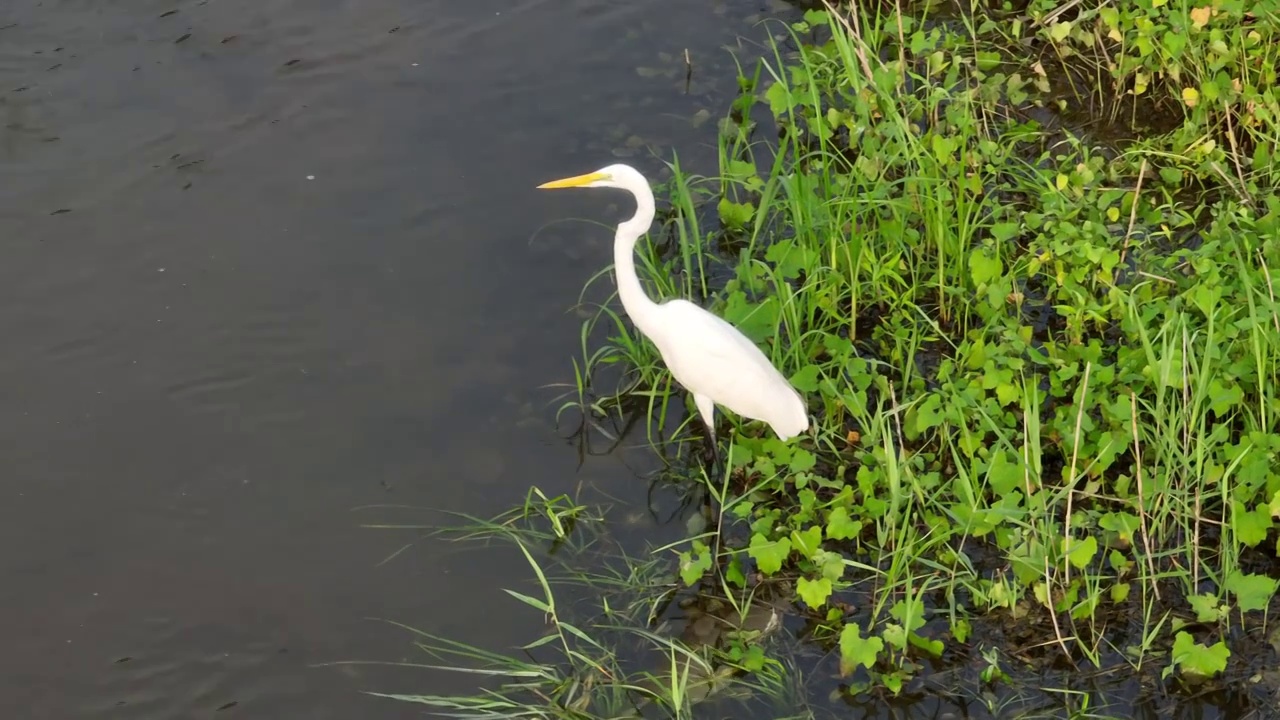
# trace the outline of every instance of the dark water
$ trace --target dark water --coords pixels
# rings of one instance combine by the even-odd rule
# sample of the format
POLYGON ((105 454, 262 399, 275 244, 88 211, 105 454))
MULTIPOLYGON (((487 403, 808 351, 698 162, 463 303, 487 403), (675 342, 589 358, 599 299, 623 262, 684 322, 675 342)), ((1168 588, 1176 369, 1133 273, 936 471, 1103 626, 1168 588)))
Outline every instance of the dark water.
MULTIPOLYGON (((358 527, 380 519, 352 508, 394 502, 490 516, 519 501, 531 484, 555 494, 588 483, 642 503, 644 490, 621 457, 591 458, 580 469, 576 450, 555 432, 552 383, 571 381, 580 320, 569 311, 583 282, 608 261, 608 232, 582 225, 542 226, 570 215, 611 220, 602 194, 538 194, 536 183, 608 164, 642 142, 710 159, 715 122, 693 127, 700 109, 720 117, 734 85, 727 45, 739 34, 762 37, 749 21, 781 9, 744 0, 7 0, 0 8, 0 464, 0 718, 326 718, 418 716, 414 707, 360 695, 360 691, 460 690, 372 666, 312 667, 332 660, 412 658, 405 634, 364 618, 390 618, 497 648, 528 641, 536 627, 497 590, 528 573, 519 557, 462 555, 428 540, 381 566, 406 537, 358 527), (686 95, 682 54, 687 47, 700 70, 686 95)), ((634 162, 651 173, 659 166, 640 150, 634 162)))

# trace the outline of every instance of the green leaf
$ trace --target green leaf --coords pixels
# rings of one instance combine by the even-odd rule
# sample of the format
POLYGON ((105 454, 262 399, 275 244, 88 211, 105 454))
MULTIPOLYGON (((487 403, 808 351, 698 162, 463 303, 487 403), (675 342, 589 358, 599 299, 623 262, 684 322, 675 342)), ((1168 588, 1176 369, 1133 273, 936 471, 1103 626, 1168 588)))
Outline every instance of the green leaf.
POLYGON ((692 544, 692 551, 681 552, 679 565, 681 578, 687 586, 693 586, 712 566, 713 562, 709 547, 701 541, 694 540, 692 544))
POLYGON ((882 634, 882 639, 890 646, 899 650, 905 650, 907 642, 907 631, 900 625, 893 623, 887 623, 884 627, 882 634))
POLYGON ((840 662, 840 672, 843 677, 850 674, 860 666, 871 669, 874 665, 879 654, 884 649, 884 642, 878 637, 862 638, 860 628, 855 624, 851 623, 845 625, 841 632, 839 643, 841 655, 840 662))
POLYGON ((765 98, 769 105, 771 111, 775 118, 779 118, 790 111, 794 104, 788 87, 783 83, 779 82, 775 82, 768 89, 765 94, 765 98))
POLYGON ((1098 521, 1099 526, 1105 530, 1116 533, 1119 539, 1126 544, 1132 543, 1134 534, 1140 526, 1138 518, 1130 513, 1122 512, 1104 513, 1098 521))
POLYGON ((1070 547, 1068 558, 1071 565, 1078 569, 1083 569, 1090 564, 1097 552, 1097 543, 1095 537, 1089 536, 1082 540, 1073 540, 1070 547))
POLYGON ((778 275, 787 280, 796 278, 804 271, 809 271, 811 267, 817 260, 815 251, 806 245, 797 245, 795 241, 790 239, 784 239, 772 243, 765 252, 765 260, 775 267, 778 275))
POLYGON ((730 159, 727 163, 725 169, 725 173, 733 179, 743 181, 757 177, 757 168, 753 162, 735 159, 730 159))
POLYGON ((1125 581, 1114 585, 1110 589, 1110 595, 1112 602, 1117 604, 1122 603, 1128 598, 1131 592, 1131 585, 1125 581))
POLYGON ((802 576, 797 582, 797 595, 811 608, 816 610, 822 607, 833 591, 832 582, 825 577, 813 580, 802 576))
POLYGON ((943 422, 943 414, 941 410, 942 397, 935 393, 930 393, 916 409, 915 422, 917 433, 921 433, 939 425, 943 422))
POLYGON ((988 479, 995 497, 1000 498, 1008 496, 1012 491, 1022 485, 1024 478, 1024 473, 1018 460, 1009 460, 1009 452, 1002 450, 994 452, 988 472, 988 479))
POLYGON ((1225 584, 1226 589, 1235 596, 1237 606, 1244 612, 1255 610, 1265 610, 1276 592, 1280 582, 1265 575, 1246 574, 1238 570, 1227 577, 1225 584))
POLYGON ((725 571, 726 580, 742 588, 746 588, 746 578, 739 555, 735 555, 730 561, 725 571))
POLYGON ((747 551, 749 556, 756 561, 758 567, 763 574, 772 575, 778 572, 789 555, 791 550, 791 542, 786 537, 775 540, 769 540, 759 533, 754 533, 747 551))
POLYGON ((738 230, 744 229, 750 223, 755 214, 755 207, 753 203, 735 203, 726 198, 721 198, 717 206, 718 211, 721 222, 728 228, 738 230))
POLYGON ((1269 506, 1260 506, 1252 511, 1247 510, 1245 505, 1238 501, 1232 501, 1232 526, 1237 540, 1249 547, 1255 547, 1265 539, 1268 531, 1272 525, 1272 519, 1269 506))
POLYGON ((807 365, 799 370, 789 378, 790 383, 797 389, 803 392, 813 393, 817 391, 819 387, 819 378, 820 370, 818 366, 814 365, 807 365))
POLYGON ((1217 416, 1223 416, 1230 410, 1240 405, 1244 395, 1243 390, 1236 384, 1226 385, 1219 378, 1215 378, 1209 382, 1209 391, 1210 408, 1217 416))
POLYGON ((917 597, 910 600, 901 600, 895 603, 890 612, 890 616, 897 620, 910 632, 914 632, 925 624, 925 609, 921 598, 917 597))
POLYGON ((1211 594, 1197 594, 1189 597, 1188 602, 1196 614, 1198 623, 1215 623, 1227 617, 1230 609, 1225 605, 1219 604, 1218 598, 1211 594))
POLYGON ((831 511, 827 519, 826 536, 831 539, 842 540, 853 539, 859 536, 862 528, 862 522, 852 520, 847 510, 843 507, 837 507, 831 511))
POLYGON ((1021 223, 1015 222, 995 223, 990 229, 991 234, 994 239, 1001 243, 1006 242, 1017 235, 1021 228, 1021 223))
POLYGON ((801 448, 797 448, 792 455, 790 464, 790 468, 793 473, 804 473, 812 469, 816 464, 816 457, 810 452, 801 448))
POLYGON ((981 248, 974 248, 969 257, 969 265, 971 277, 975 286, 979 288, 1000 277, 1003 271, 1002 263, 999 257, 991 257, 981 248))
POLYGON ((811 10, 804 11, 803 19, 806 23, 812 26, 826 26, 829 22, 829 16, 827 12, 823 10, 811 10))
POLYGON ((814 525, 810 527, 803 532, 793 530, 791 534, 791 546, 801 555, 806 558, 812 559, 819 550, 822 539, 822 527, 814 525))
POLYGON ((911 645, 927 653, 935 658, 940 657, 945 647, 943 642, 939 640, 926 638, 915 633, 908 634, 908 640, 911 645))
POLYGON ((1230 653, 1223 640, 1210 647, 1196 643, 1191 635, 1184 631, 1176 635, 1172 653, 1173 666, 1180 668, 1184 674, 1208 678, 1218 674, 1225 670, 1230 653))
POLYGON ((824 551, 819 551, 820 560, 815 558, 821 566, 822 575, 833 583, 838 581, 842 578, 845 567, 845 563, 843 557, 840 553, 824 551))
POLYGON ((1049 26, 1049 34, 1052 40, 1059 43, 1066 39, 1070 34, 1073 28, 1071 22, 1056 22, 1049 26))

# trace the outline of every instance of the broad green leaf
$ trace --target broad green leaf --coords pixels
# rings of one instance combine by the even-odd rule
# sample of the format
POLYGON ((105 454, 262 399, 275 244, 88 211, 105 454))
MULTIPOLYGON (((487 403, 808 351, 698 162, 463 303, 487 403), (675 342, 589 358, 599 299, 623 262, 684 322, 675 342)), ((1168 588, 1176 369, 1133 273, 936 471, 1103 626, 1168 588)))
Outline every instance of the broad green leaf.
POLYGON ((1275 595, 1280 582, 1266 575, 1246 574, 1237 570, 1226 579, 1225 588, 1235 596, 1237 606, 1243 611, 1260 610, 1266 609, 1270 601, 1275 595))
POLYGON ((1252 511, 1247 510, 1245 505, 1238 501, 1232 501, 1232 527, 1235 532, 1237 540, 1249 547, 1255 547, 1264 540, 1273 523, 1268 506, 1260 506, 1252 511))
POLYGON ((692 550, 680 553, 679 559, 680 575, 686 586, 692 586, 713 566, 711 551, 705 543, 695 540, 692 544, 692 550))
POLYGON ((1224 671, 1231 653, 1222 641, 1208 647, 1195 642, 1193 637, 1188 632, 1178 632, 1175 638, 1172 654, 1173 665, 1188 675, 1210 678, 1224 671))
POLYGON ((726 580, 740 587, 746 588, 746 578, 739 555, 735 555, 729 562, 725 572, 726 580))
POLYGON ((860 534, 862 527, 862 522, 852 520, 847 510, 843 507, 837 507, 832 510, 827 519, 826 534, 828 538, 839 540, 854 539, 860 534))
POLYGON ((925 624, 925 619, 924 615, 925 609, 922 601, 917 597, 910 600, 898 600, 890 610, 890 616, 894 618, 910 632, 914 632, 925 624))
POLYGON ((1189 597, 1188 601, 1191 607, 1196 614, 1198 623, 1215 623, 1225 618, 1229 612, 1229 608, 1225 605, 1221 605, 1215 595, 1209 594, 1197 594, 1189 597))
POLYGON ((969 257, 969 265, 971 278, 975 286, 979 288, 1000 277, 1003 271, 1002 262, 998 256, 990 256, 981 248, 974 248, 969 257))
POLYGON ((812 559, 819 550, 822 539, 822 527, 816 525, 808 528, 802 532, 793 530, 791 534, 791 546, 803 557, 812 559))
POLYGON ((819 558, 815 558, 820 564, 823 576, 833 582, 839 581, 843 576, 845 565, 842 554, 836 552, 820 551, 818 554, 819 558))
POLYGON ((779 82, 775 82, 768 89, 765 94, 765 98, 769 105, 771 111, 775 118, 781 117, 788 113, 794 104, 788 88, 784 83, 779 82))
POLYGON ((822 607, 833 591, 832 582, 825 577, 813 580, 802 576, 797 582, 797 595, 811 608, 816 610, 822 607))
POLYGON ((1015 222, 995 223, 990 229, 992 237, 999 242, 1004 243, 1016 236, 1021 229, 1021 223, 1015 222))
POLYGON ((916 409, 915 416, 917 433, 921 433, 939 425, 943 422, 943 414, 941 410, 942 397, 938 394, 930 393, 916 409))
POLYGON ((793 473, 804 473, 814 468, 816 464, 816 457, 810 452, 802 448, 797 448, 794 452, 791 459, 790 468, 793 473))
POLYGON ((1128 598, 1131 592, 1131 585, 1125 581, 1112 586, 1110 590, 1110 594, 1112 602, 1117 604, 1122 603, 1128 598))
POLYGON ((915 633, 909 633, 908 638, 911 645, 923 651, 936 658, 940 656, 945 648, 944 643, 939 640, 926 638, 915 633))
POLYGON ((772 575, 778 572, 789 555, 791 550, 791 542, 786 537, 775 540, 769 540, 759 533, 754 533, 747 551, 749 556, 755 560, 760 571, 766 575, 772 575))
POLYGON ((1002 498, 1007 496, 1015 489, 1022 486, 1024 479, 1024 472, 1018 460, 1009 458, 1009 452, 1002 450, 994 451, 988 473, 988 481, 996 498, 1002 498))
POLYGON ((841 632, 839 643, 841 655, 840 662, 840 672, 843 677, 850 674, 860 666, 871 669, 874 665, 878 656, 884 647, 884 642, 878 637, 862 638, 860 629, 856 624, 850 623, 845 625, 841 632))
POLYGON ((718 211, 721 222, 730 229, 741 230, 750 224, 755 214, 755 207, 753 203, 738 203, 731 201, 727 198, 721 198, 717 206, 718 211))
POLYGON ((829 20, 829 16, 827 12, 823 10, 815 10, 811 9, 804 12, 803 18, 806 23, 812 26, 824 26, 828 24, 829 20))
POLYGON ((818 366, 814 365, 807 365, 799 370, 789 378, 790 383, 798 390, 809 393, 816 392, 819 388, 819 378, 820 370, 818 366))
POLYGON ((1094 537, 1090 536, 1080 540, 1072 539, 1068 557, 1070 563, 1077 569, 1083 569, 1091 563, 1097 551, 1097 543, 1094 537))

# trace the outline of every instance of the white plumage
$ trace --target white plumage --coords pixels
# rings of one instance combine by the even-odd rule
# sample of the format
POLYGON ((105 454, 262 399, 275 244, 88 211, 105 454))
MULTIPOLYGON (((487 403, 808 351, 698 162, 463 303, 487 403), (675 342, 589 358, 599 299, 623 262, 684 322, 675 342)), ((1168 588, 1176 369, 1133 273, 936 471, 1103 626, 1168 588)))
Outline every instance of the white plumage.
POLYGON ((642 174, 627 165, 614 164, 595 172, 542 184, 540 188, 596 187, 615 188, 630 191, 638 202, 635 216, 618 226, 614 246, 616 279, 622 304, 636 327, 654 343, 675 379, 693 395, 700 415, 714 438, 714 404, 718 404, 741 416, 766 422, 783 441, 807 431, 810 422, 804 400, 754 343, 728 322, 682 298, 656 304, 645 294, 636 273, 633 254, 636 241, 649 230, 655 215, 655 201, 649 184, 642 174))

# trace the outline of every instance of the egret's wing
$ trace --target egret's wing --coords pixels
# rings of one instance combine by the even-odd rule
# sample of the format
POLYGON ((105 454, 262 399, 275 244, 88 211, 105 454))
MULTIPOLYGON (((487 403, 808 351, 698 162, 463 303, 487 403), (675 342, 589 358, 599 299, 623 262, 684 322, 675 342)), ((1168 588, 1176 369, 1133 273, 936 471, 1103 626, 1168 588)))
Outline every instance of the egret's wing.
POLYGON ((677 300, 662 305, 662 328, 655 341, 676 380, 691 391, 708 397, 738 414, 751 418, 764 420, 776 426, 808 426, 801 399, 782 375, 756 345, 728 322, 687 301, 677 300))

